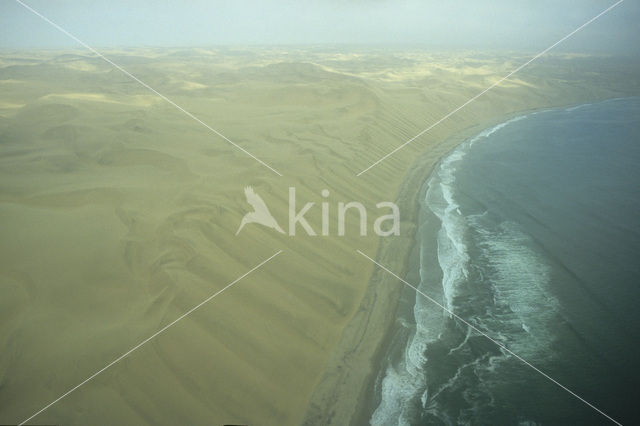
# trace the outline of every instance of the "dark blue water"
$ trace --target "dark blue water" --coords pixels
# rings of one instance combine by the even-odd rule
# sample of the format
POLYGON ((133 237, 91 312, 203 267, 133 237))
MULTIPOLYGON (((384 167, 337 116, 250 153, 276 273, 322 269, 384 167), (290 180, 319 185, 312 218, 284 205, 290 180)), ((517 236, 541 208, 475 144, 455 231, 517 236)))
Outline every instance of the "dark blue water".
MULTIPOLYGON (((571 108, 537 112, 496 126, 467 141, 444 158, 425 185, 417 243, 412 258, 413 269, 407 278, 424 292, 616 420, 629 425, 640 422, 640 138, 640 98, 625 98, 571 108)), ((376 385, 378 405, 370 420, 375 425, 435 424, 609 424, 607 418, 426 299, 407 289, 387 363, 376 385)))

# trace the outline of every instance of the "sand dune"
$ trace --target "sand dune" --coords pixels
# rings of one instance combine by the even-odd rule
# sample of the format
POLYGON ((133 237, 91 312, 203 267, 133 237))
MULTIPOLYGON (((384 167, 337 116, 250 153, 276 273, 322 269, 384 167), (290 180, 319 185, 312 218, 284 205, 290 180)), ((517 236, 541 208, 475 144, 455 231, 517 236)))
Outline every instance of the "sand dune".
MULTIPOLYGON (((0 424, 21 421, 151 334, 280 249, 284 253, 36 418, 36 422, 70 424, 210 424, 239 423, 268 425, 345 424, 355 418, 373 360, 393 312, 397 283, 376 273, 354 250, 380 256, 400 273, 411 242, 418 185, 436 159, 459 140, 460 132, 517 111, 629 94, 622 80, 607 75, 607 60, 556 56, 531 68, 358 179, 354 175, 498 78, 514 59, 488 54, 430 54, 414 50, 393 55, 373 49, 350 53, 315 50, 181 50, 146 49, 109 52, 108 56, 284 174, 281 178, 107 65, 80 52, 29 52, 2 56, 0 114, 0 346, 0 424), (253 185, 282 225, 286 224, 289 186, 295 186, 299 200, 322 202, 321 189, 330 189, 329 202, 360 200, 373 212, 377 202, 398 199, 403 209, 402 236, 381 242, 375 235, 360 238, 356 220, 348 221, 346 237, 331 237, 285 236, 253 224, 234 236, 241 218, 248 210, 242 189, 253 185), (565 71, 574 60, 582 61, 584 72, 565 71)), ((320 208, 307 215, 314 227, 319 230, 320 208)))

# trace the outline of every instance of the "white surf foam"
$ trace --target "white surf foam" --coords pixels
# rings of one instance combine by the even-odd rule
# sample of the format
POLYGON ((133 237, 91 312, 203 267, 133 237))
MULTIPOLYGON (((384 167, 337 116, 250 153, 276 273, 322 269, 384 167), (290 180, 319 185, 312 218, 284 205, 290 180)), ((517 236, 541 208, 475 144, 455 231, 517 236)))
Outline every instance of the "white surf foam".
MULTIPOLYGON (((449 311, 455 311, 454 303, 457 286, 468 278, 468 269, 469 257, 466 243, 467 223, 455 198, 455 172, 471 146, 478 141, 486 138, 510 124, 526 117, 521 115, 484 131, 459 146, 443 158, 428 181, 428 187, 425 198, 425 205, 440 221, 441 225, 437 235, 437 259, 442 272, 442 303, 449 311)), ((404 355, 397 365, 388 365, 381 387, 381 401, 370 419, 371 425, 409 425, 415 418, 417 409, 425 409, 429 401, 427 390, 427 379, 424 369, 427 360, 424 355, 428 344, 439 338, 444 326, 444 312, 423 297, 417 296, 413 311, 416 327, 413 335, 408 341, 404 355)), ((438 300, 437 296, 427 289, 423 279, 418 289, 438 300)))

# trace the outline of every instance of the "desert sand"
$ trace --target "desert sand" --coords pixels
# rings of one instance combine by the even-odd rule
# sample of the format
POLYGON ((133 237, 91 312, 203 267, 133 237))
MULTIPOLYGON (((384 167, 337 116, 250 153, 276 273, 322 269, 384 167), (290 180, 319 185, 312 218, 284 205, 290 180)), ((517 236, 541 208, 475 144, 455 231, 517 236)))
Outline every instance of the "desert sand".
POLYGON ((105 55, 283 174, 282 178, 106 63, 83 51, 3 51, 0 55, 0 348, 0 423, 16 423, 26 419, 101 368, 280 249, 284 252, 172 327, 37 416, 32 423, 67 424, 167 424, 338 425, 361 422, 375 360, 393 316, 400 283, 355 252, 359 248, 402 276, 413 239, 417 192, 437 159, 475 130, 521 111, 629 95, 640 91, 634 66, 628 59, 560 54, 541 59, 362 176, 355 175, 532 56, 515 52, 430 52, 417 50, 298 48, 212 49, 129 49, 104 51, 105 55), (254 224, 235 234, 243 215, 250 210, 242 191, 251 185, 267 203, 273 215, 286 230, 289 187, 295 186, 299 203, 316 202, 307 219, 319 231, 321 190, 330 190, 329 202, 360 200, 373 214, 379 201, 398 201, 402 216, 400 237, 359 236, 356 215, 350 216, 345 237, 338 237, 333 222, 330 236, 308 236, 299 228, 294 238, 254 224))

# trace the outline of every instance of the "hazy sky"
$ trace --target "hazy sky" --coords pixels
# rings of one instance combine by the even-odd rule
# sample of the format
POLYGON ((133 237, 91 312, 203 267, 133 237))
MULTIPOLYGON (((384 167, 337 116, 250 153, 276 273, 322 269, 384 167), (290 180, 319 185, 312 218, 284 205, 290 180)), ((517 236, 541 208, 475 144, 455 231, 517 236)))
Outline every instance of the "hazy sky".
MULTIPOLYGON (((198 46, 241 44, 414 44, 438 47, 544 49, 615 2, 615 0, 448 0, 299 0, 251 1, 239 0, 211 1, 189 0, 108 0, 23 0, 28 4, 90 45, 97 47, 123 46, 198 46)), ((622 52, 640 54, 640 0, 628 0, 579 33, 561 48, 572 51, 591 50, 622 52)), ((0 0, 0 47, 73 47, 74 42, 12 0, 0 0)))

